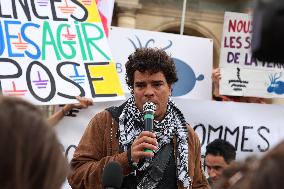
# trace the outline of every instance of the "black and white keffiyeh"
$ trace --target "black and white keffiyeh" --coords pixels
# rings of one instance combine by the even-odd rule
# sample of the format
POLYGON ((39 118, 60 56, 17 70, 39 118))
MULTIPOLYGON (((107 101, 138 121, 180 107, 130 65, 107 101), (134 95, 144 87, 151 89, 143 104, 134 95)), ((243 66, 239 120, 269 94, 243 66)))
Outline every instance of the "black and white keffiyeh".
MULTIPOLYGON (((154 126, 153 130, 156 135, 158 143, 158 149, 153 153, 156 153, 166 144, 170 143, 174 136, 174 134, 177 138, 177 154, 176 152, 177 160, 177 169, 178 179, 183 183, 184 187, 189 188, 191 185, 191 179, 188 174, 188 139, 187 124, 183 115, 174 102, 171 98, 169 98, 166 115, 164 119, 159 122, 154 120, 154 126)), ((119 137, 119 141, 125 151, 126 151, 128 146, 132 144, 132 143, 144 129, 143 130, 144 121, 143 117, 143 113, 139 111, 135 104, 134 96, 128 99, 126 104, 119 118, 119 130, 120 134, 119 137)), ((149 164, 151 160, 147 159, 141 169, 145 169, 149 164)))

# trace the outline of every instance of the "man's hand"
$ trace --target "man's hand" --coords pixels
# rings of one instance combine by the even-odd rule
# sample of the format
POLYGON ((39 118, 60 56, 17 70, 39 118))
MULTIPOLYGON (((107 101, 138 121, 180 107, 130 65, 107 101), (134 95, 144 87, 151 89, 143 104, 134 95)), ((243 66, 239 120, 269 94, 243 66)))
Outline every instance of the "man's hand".
POLYGON ((154 156, 154 153, 152 152, 144 152, 144 149, 157 150, 157 146, 158 144, 156 139, 156 135, 153 133, 148 131, 144 131, 139 134, 139 135, 134 141, 131 147, 131 158, 134 162, 138 163, 140 159, 146 158, 150 158, 154 156))

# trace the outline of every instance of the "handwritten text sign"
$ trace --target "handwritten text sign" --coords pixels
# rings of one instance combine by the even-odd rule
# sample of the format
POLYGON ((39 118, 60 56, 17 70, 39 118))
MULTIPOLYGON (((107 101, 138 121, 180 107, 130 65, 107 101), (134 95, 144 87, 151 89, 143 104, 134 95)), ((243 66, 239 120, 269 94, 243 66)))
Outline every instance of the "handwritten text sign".
POLYGON ((252 29, 251 18, 248 14, 234 13, 230 12, 226 12, 224 17, 223 36, 221 45, 221 49, 220 66, 223 67, 227 67, 233 65, 240 65, 255 66, 255 64, 251 64, 250 58, 251 59, 250 51, 251 47, 251 37, 252 29))
MULTIPOLYGON (((227 140, 235 146, 237 150, 237 158, 242 159, 252 154, 260 155, 267 151, 279 142, 284 139, 283 125, 284 121, 283 113, 284 109, 283 106, 277 105, 272 105, 248 103, 224 102, 201 100, 182 99, 177 98, 174 99, 176 103, 181 109, 185 116, 187 122, 194 128, 198 135, 202 146, 202 154, 204 154, 206 145, 210 142, 217 138, 221 138, 227 140)), ((77 146, 88 123, 95 114, 111 106, 117 106, 123 103, 123 101, 115 101, 117 102, 98 103, 94 106, 88 109, 82 110, 76 118, 68 117, 65 118, 57 125, 56 130, 60 140, 66 149, 73 145, 77 146)), ((72 154, 69 154, 69 159, 72 158, 72 154)))
MULTIPOLYGON (((261 61, 257 60, 256 58, 252 57, 251 48, 252 43, 251 38, 253 30, 252 27, 252 18, 249 14, 226 12, 224 19, 223 36, 221 46, 220 63, 220 67, 223 69, 222 74, 220 88, 220 93, 224 95, 247 96, 253 96, 270 98, 273 97, 283 97, 282 94, 270 92, 267 89, 273 81, 272 77, 278 74, 284 70, 284 64, 261 61), (241 75, 248 83, 240 83, 242 79, 237 78, 238 81, 232 83, 228 81, 236 80, 237 75, 241 75), (237 85, 243 85, 243 87, 233 87, 237 85), (228 74, 224 72, 229 71, 228 74)), ((282 78, 278 77, 277 80, 282 78)))
POLYGON ((38 0, 36 1, 10 1, 0 6, 0 80, 1 78, 0 89, 4 95, 15 96, 20 96, 36 104, 47 104, 70 103, 74 101, 75 96, 79 95, 94 98, 99 101, 123 99, 124 95, 120 83, 104 32, 96 6, 95 0, 89 2, 73 0, 52 1, 50 0, 38 0))

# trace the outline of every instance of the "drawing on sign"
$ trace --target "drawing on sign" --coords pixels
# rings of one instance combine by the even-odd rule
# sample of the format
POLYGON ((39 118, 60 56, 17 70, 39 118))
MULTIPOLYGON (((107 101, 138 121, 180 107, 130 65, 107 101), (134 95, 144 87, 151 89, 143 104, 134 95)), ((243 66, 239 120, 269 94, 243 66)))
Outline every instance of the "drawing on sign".
POLYGON ((85 75, 79 75, 79 72, 76 66, 77 65, 73 65, 74 70, 75 74, 75 75, 68 76, 73 80, 73 81, 79 84, 83 84, 85 80, 85 75))
POLYGON ((248 86, 246 86, 248 83, 248 81, 242 80, 240 76, 240 68, 236 68, 237 70, 237 77, 238 79, 233 80, 233 79, 228 81, 230 85, 233 89, 235 91, 242 91, 244 87, 245 88, 248 86))
POLYGON ((48 84, 48 81, 50 80, 42 80, 41 75, 39 71, 37 71, 38 78, 36 79, 38 80, 33 80, 32 82, 36 84, 34 85, 36 85, 38 89, 45 89, 48 84))
POLYGON ((269 75, 270 83, 269 87, 267 88, 267 92, 272 93, 274 92, 276 94, 284 94, 284 82, 277 79, 281 78, 282 74, 280 71, 279 76, 277 73, 273 74, 271 74, 269 75))
POLYGON ((39 6, 44 7, 48 6, 48 4, 49 0, 38 0, 37 2, 39 6))
MULTIPOLYGON (((172 95, 175 96, 173 97, 185 95, 191 91, 192 91, 195 86, 196 82, 196 81, 200 81, 204 80, 204 75, 200 73, 197 77, 194 71, 190 66, 189 64, 184 61, 177 58, 173 57, 176 67, 179 80, 177 81, 173 87, 173 91, 172 95)), ((147 41, 144 46, 142 44, 140 39, 135 34, 135 37, 137 40, 138 45, 136 45, 134 41, 132 39, 128 38, 128 39, 131 43, 133 45, 134 49, 141 48, 155 47, 155 40, 152 38, 147 41)), ((173 46, 173 42, 169 39, 169 44, 161 49, 166 50, 173 46)))
POLYGON ((27 91, 28 90, 25 90, 21 89, 23 90, 16 89, 16 86, 15 81, 12 81, 12 89, 10 90, 4 90, 5 93, 9 96, 24 96, 27 91))
MULTIPOLYGON (((139 48, 143 48, 143 46, 139 38, 137 38, 139 37, 135 35, 136 38, 139 45, 138 48, 136 45, 134 41, 129 38, 128 39, 132 44, 135 49, 139 48)), ((144 47, 145 48, 151 47, 149 45, 152 41, 153 45, 155 44, 155 40, 152 38, 153 39, 149 39, 146 43, 144 47)), ((172 42, 173 41, 169 40, 169 44, 165 47, 161 49, 164 50, 165 50, 171 47, 172 46, 172 42)))
POLYGON ((73 102, 76 96, 88 96, 94 98, 98 97, 102 99, 109 98, 110 100, 123 98, 123 93, 108 46, 95 1, 91 0, 76 1, 72 0, 51 1, 47 0, 25 1, 11 1, 10 6, 1 6, 1 0, 0 5, 5 13, 5 15, 0 13, 0 90, 0 94, 7 95, 19 96, 27 99, 36 104, 58 104, 63 100, 66 102, 73 102))

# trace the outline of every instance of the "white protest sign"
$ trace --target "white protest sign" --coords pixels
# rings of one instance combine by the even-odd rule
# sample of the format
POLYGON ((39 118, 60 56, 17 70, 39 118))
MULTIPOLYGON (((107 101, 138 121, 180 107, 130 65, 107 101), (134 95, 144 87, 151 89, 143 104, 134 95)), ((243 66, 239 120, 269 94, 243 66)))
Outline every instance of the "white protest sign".
POLYGON ((273 97, 283 97, 284 91, 282 84, 284 80, 282 72, 284 71, 284 64, 260 61, 252 57, 251 50, 252 22, 252 18, 249 14, 226 12, 224 18, 223 34, 221 46, 220 62, 221 72, 220 94, 240 96, 253 96, 269 98, 273 97), (277 90, 268 90, 272 85, 277 90), (235 87, 235 85, 241 85, 244 87, 235 87), (243 80, 249 83, 242 83, 243 80), (235 83, 231 84, 234 79, 235 83))
POLYGON ((163 48, 167 53, 171 55, 175 62, 179 80, 174 86, 173 93, 172 95, 186 98, 203 99, 211 99, 212 95, 212 85, 211 74, 213 62, 213 41, 210 39, 195 37, 173 34, 167 33, 123 28, 113 27, 110 31, 109 40, 111 50, 116 61, 116 67, 122 83, 124 92, 129 93, 128 87, 125 82, 125 64, 129 55, 134 52, 136 48, 145 47, 152 47, 163 48))
MULTIPOLYGON (((217 138, 225 139, 232 143, 237 149, 238 159, 242 159, 253 154, 261 154, 265 152, 284 138, 283 126, 284 120, 283 114, 284 112, 284 106, 247 103, 223 102, 175 98, 175 101, 184 114, 186 119, 196 131, 198 133, 202 146, 202 153, 205 153, 205 146, 210 142, 217 138)), ((57 134, 65 149, 72 145, 77 145, 88 123, 95 114, 110 106, 119 105, 124 101, 118 101, 116 102, 107 102, 109 103, 99 102, 89 108, 79 112, 78 117, 65 117, 56 127, 57 134)), ((72 156, 72 154, 68 154, 69 160, 72 156)))
POLYGON ((76 102, 75 97, 79 95, 94 98, 98 101, 108 101, 125 99, 116 70, 114 61, 112 57, 99 15, 95 1, 39 1, 35 2, 31 1, 6 1, 5 7, 2 0, 0 3, 1 10, 0 15, 1 20, 0 25, 0 90, 4 95, 22 97, 35 104, 47 105, 54 104, 72 103, 76 102))
POLYGON ((279 105, 273 105, 249 103, 227 102, 194 100, 188 101, 190 100, 183 101, 180 99, 175 99, 175 100, 182 110, 187 120, 196 131, 200 139, 202 146, 202 154, 204 154, 206 145, 210 142, 217 138, 221 138, 227 140, 235 146, 237 150, 237 159, 243 159, 250 155, 261 155, 279 142, 284 139, 283 125, 284 121, 283 115, 284 111, 284 107, 279 105))

